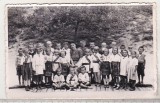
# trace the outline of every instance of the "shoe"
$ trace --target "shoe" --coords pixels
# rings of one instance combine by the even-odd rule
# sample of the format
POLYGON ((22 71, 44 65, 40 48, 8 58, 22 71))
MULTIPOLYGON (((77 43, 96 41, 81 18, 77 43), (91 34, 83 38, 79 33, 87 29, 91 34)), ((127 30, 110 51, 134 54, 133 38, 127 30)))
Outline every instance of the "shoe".
POLYGON ((106 88, 109 88, 109 85, 106 85, 106 88))
POLYGON ((116 90, 118 90, 122 87, 118 86, 117 85, 116 90))
POLYGON ((116 88, 117 86, 118 85, 114 85, 113 88, 116 88))
POLYGON ((135 91, 135 89, 133 88, 128 89, 131 91, 135 91))

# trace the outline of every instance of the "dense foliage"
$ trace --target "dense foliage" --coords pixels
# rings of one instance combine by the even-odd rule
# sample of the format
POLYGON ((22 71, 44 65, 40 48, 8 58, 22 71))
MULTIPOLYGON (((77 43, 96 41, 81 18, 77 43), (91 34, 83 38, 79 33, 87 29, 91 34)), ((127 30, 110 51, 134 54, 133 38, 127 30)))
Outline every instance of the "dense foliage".
POLYGON ((112 41, 116 41, 120 44, 125 43, 125 44, 148 40, 149 41, 153 40, 152 33, 153 35, 152 26, 152 6, 97 6, 99 7, 91 6, 71 6, 69 7, 65 6, 61 6, 54 7, 49 6, 47 7, 14 7, 8 8, 8 34, 9 46, 21 41, 21 42, 25 41, 29 42, 31 41, 35 42, 42 41, 45 39, 50 39, 54 42, 61 42, 65 41, 72 42, 77 42, 81 39, 85 39, 89 41, 94 41, 98 43, 104 41, 108 43, 108 44, 112 41))

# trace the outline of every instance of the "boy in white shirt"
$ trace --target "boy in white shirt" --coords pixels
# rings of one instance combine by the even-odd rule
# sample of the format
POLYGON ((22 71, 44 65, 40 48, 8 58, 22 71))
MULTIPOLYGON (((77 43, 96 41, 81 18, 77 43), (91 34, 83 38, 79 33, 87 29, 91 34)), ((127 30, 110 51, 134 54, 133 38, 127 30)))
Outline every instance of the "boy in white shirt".
POLYGON ((24 85, 24 79, 23 72, 24 74, 23 65, 24 60, 23 49, 21 48, 19 48, 17 57, 16 58, 16 69, 18 77, 19 83, 20 86, 21 84, 24 85))
POLYGON ((65 87, 66 83, 65 82, 64 76, 62 75, 62 71, 59 67, 57 70, 57 73, 54 77, 53 82, 52 86, 53 84, 53 89, 60 89, 64 87, 65 87))
POLYGON ((67 77, 66 82, 67 82, 67 86, 72 90, 70 91, 74 91, 75 87, 76 89, 78 85, 78 78, 75 72, 75 69, 74 68, 70 68, 70 72, 67 77))
POLYGON ((89 84, 90 84, 89 81, 89 76, 87 72, 86 73, 86 69, 85 66, 83 66, 79 69, 81 69, 81 71, 78 76, 78 80, 80 87, 84 88, 88 88, 89 84))

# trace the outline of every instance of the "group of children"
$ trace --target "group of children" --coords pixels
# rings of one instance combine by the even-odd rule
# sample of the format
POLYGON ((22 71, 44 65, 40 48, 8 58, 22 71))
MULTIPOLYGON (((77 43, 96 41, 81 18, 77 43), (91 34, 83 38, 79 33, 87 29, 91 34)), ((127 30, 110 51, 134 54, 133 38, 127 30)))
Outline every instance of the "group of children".
POLYGON ((134 51, 130 45, 126 50, 125 45, 121 45, 118 49, 116 42, 112 42, 110 49, 105 42, 102 43, 100 48, 96 46, 94 42, 90 42, 88 48, 86 45, 86 41, 81 40, 80 43, 81 44, 79 48, 76 48, 76 43, 71 43, 71 49, 68 42, 63 43, 63 47, 61 47, 61 43, 56 43, 56 47, 52 49, 52 42, 47 40, 44 46, 43 43, 37 43, 35 47, 33 44, 29 44, 27 48, 18 48, 18 54, 16 59, 16 63, 17 73, 20 85, 25 85, 25 90, 28 91, 31 89, 32 82, 36 84, 36 88, 41 88, 43 84, 52 86, 53 89, 64 88, 74 90, 74 88, 87 88, 94 83, 96 87, 100 87, 103 84, 105 88, 109 88, 110 86, 116 89, 125 89, 125 90, 129 87, 131 91, 135 90, 136 79, 138 73, 138 83, 143 84, 144 71, 145 67, 145 56, 143 53, 145 47, 142 46, 138 48, 139 54, 134 51), (75 59, 78 55, 79 59, 75 59))

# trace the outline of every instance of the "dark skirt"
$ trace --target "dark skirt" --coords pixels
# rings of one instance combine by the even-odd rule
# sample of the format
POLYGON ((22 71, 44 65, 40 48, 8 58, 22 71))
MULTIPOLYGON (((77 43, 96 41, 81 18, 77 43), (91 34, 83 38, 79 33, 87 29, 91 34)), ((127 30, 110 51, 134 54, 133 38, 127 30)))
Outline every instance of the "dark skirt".
POLYGON ((69 73, 69 68, 67 64, 61 64, 62 70, 62 75, 67 76, 69 73))
POLYGON ((109 75, 110 73, 110 62, 106 61, 105 61, 101 63, 100 68, 103 76, 104 75, 109 75))
POLYGON ((19 76, 23 75, 24 69, 23 71, 23 67, 24 66, 20 65, 16 67, 17 73, 18 77, 19 76))
POLYGON ((52 76, 52 62, 48 61, 45 63, 45 67, 44 74, 46 76, 52 76))
POLYGON ((24 80, 30 80, 31 78, 31 71, 32 73, 31 68, 31 63, 25 63, 23 64, 24 70, 24 80))
POLYGON ((111 66, 112 72, 111 74, 114 76, 119 76, 120 73, 119 62, 111 62, 111 66))
POLYGON ((137 74, 140 75, 145 76, 145 75, 144 71, 145 67, 144 63, 140 63, 139 61, 137 69, 137 74))

